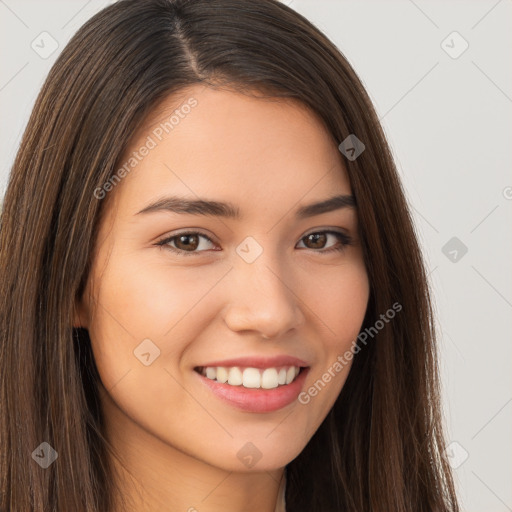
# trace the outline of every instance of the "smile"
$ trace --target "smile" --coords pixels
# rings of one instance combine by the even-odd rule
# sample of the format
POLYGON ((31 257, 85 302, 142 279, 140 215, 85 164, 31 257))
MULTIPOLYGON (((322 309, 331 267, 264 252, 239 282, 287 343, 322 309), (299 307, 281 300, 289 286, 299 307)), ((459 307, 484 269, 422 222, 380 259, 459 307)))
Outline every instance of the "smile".
POLYGON ((227 384, 231 386, 241 386, 245 388, 256 389, 272 389, 292 383, 300 373, 302 367, 294 366, 272 367, 263 369, 250 367, 242 368, 237 366, 231 367, 198 367, 194 370, 207 378, 223 384, 227 384))

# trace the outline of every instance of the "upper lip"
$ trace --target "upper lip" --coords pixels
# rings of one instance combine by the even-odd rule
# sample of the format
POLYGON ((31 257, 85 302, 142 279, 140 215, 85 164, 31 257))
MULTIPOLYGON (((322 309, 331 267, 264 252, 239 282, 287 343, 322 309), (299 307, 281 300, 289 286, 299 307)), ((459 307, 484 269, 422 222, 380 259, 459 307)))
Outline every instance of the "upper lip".
POLYGON ((269 368, 286 366, 309 367, 308 363, 296 357, 285 355, 278 355, 280 356, 267 357, 263 356, 245 357, 214 361, 203 364, 202 367, 233 367, 237 366, 240 367, 265 368, 269 368))

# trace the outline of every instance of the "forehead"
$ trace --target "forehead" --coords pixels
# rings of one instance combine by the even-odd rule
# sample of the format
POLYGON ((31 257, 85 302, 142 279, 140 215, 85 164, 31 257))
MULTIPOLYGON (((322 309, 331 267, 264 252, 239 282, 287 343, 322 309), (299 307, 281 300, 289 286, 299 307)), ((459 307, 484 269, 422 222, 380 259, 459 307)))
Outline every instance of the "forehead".
POLYGON ((311 198, 324 197, 335 192, 350 193, 350 184, 336 143, 319 118, 306 107, 295 100, 255 97, 230 90, 218 89, 197 85, 168 96, 151 112, 133 137, 119 164, 130 169, 115 190, 125 199, 129 199, 135 209, 143 201, 166 192, 188 196, 209 196, 237 203, 254 200, 264 207, 269 202, 297 202, 309 194, 311 198))

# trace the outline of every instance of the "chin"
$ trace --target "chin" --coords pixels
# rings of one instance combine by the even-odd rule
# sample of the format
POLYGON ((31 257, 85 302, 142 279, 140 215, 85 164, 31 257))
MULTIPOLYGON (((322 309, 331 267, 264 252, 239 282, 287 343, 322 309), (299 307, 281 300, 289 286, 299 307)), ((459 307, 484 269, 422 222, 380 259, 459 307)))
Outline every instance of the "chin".
POLYGON ((262 435, 253 437, 249 440, 245 440, 241 441, 239 437, 233 440, 232 446, 226 448, 226 451, 221 454, 212 454, 207 462, 221 468, 226 471, 243 472, 252 472, 271 471, 283 468, 300 454, 304 448, 306 444, 294 442, 283 447, 283 442, 277 435, 276 439, 272 440, 272 433, 267 438, 268 432, 262 435))

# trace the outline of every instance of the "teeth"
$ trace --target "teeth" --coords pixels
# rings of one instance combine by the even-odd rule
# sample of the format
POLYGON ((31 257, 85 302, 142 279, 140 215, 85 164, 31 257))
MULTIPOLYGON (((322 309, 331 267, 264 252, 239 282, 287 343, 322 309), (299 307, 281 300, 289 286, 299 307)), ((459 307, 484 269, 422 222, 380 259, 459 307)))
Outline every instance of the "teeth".
POLYGON ((261 388, 261 383, 262 377, 258 369, 252 368, 246 368, 243 372, 243 381, 242 385, 247 388, 261 388))
POLYGON ((291 367, 269 368, 263 369, 251 368, 251 367, 243 369, 236 367, 227 368, 225 367, 202 367, 200 373, 204 376, 212 380, 216 380, 221 383, 227 383, 234 386, 242 386, 246 388, 253 388, 272 389, 280 386, 289 384, 296 378, 300 371, 300 367, 290 366, 291 367))
MULTIPOLYGON (((228 380, 228 373, 225 367, 218 367, 216 368, 211 368, 214 372, 213 376, 208 376, 208 374, 205 375, 212 380, 216 378, 217 381, 221 383, 226 383, 228 380)), ((207 370, 209 369, 208 367, 207 370)))
POLYGON ((242 373, 238 367, 234 367, 229 370, 228 377, 228 384, 235 386, 237 386, 242 385, 243 381, 243 377, 242 373))
POLYGON ((216 378, 217 374, 216 368, 208 367, 206 369, 206 376, 210 379, 214 379, 216 378))
POLYGON ((261 387, 265 389, 270 389, 278 387, 278 374, 276 368, 268 368, 263 371, 261 378, 261 387))

